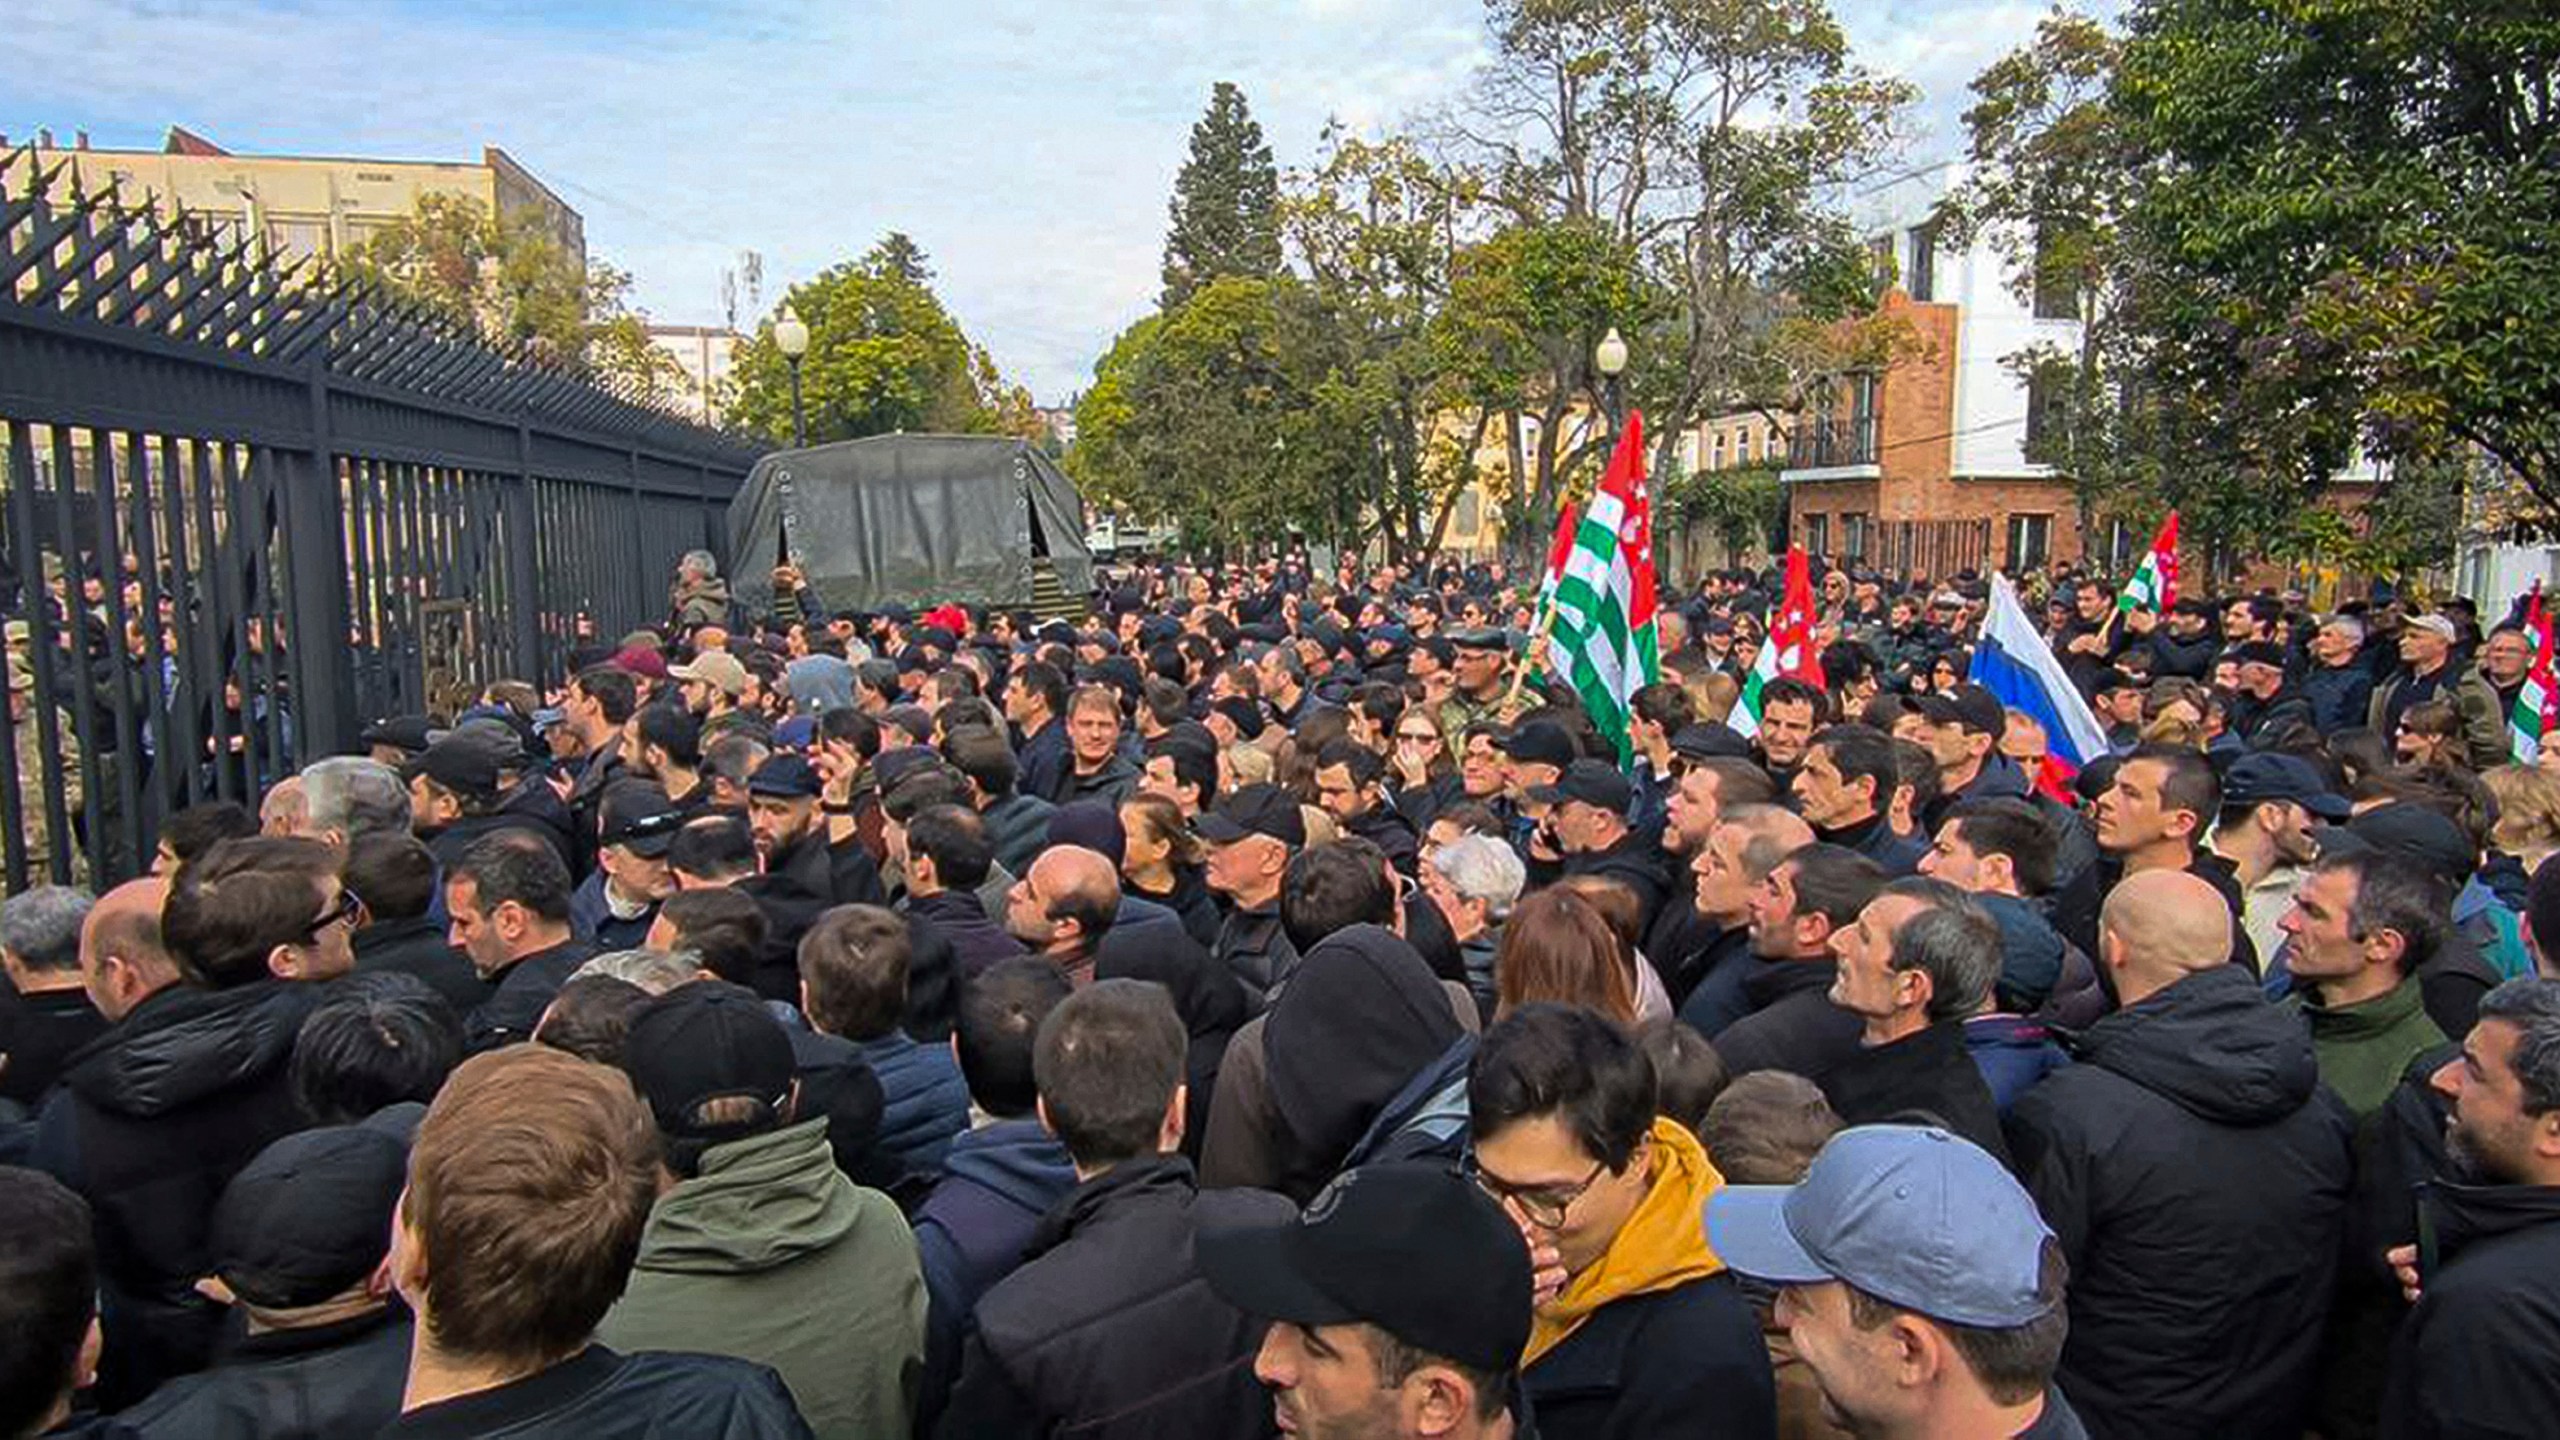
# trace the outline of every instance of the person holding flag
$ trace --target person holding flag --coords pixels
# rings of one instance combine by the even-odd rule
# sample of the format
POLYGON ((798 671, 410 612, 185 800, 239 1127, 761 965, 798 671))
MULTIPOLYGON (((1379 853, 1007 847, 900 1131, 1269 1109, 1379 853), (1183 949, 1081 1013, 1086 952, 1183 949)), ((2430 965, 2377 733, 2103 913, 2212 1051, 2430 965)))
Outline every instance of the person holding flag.
POLYGON ((1643 467, 1641 412, 1630 412, 1601 484, 1574 521, 1573 540, 1556 577, 1547 616, 1549 667, 1575 689, 1599 734, 1612 746, 1621 769, 1630 762, 1629 710, 1634 691, 1659 680, 1659 668, 1651 503, 1643 467))
POLYGON ((2179 513, 2171 509, 2146 553, 2115 602, 2118 616, 2138 610, 2158 616, 2176 604, 2179 567, 2177 552, 2179 513))
POLYGON ((1738 734, 1756 745, 1774 775, 1790 778, 1820 720, 1825 683, 1814 642, 1814 605, 1807 554, 1801 546, 1790 546, 1786 556, 1781 599, 1769 619, 1768 632, 1727 724, 1738 734))

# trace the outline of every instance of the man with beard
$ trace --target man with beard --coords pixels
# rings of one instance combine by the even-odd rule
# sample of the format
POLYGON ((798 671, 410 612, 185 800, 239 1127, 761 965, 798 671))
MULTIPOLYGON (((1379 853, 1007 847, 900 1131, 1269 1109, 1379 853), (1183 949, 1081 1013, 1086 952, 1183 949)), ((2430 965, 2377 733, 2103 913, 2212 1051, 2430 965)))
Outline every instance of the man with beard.
POLYGON ((1745 984, 1760 971, 1751 930, 1753 897, 1785 857, 1814 842, 1811 828, 1796 814, 1768 802, 1727 807, 1690 860, 1693 907, 1715 935, 1703 950, 1682 960, 1678 973, 1679 1019, 1711 1040, 1752 1009, 1745 984))
POLYGON ((621 748, 624 772, 635 778, 655 781, 677 807, 693 813, 709 808, 710 784, 701 772, 701 723, 682 706, 659 703, 643 706, 630 717, 621 748))
POLYGON ((2429 1084, 2449 1105, 2446 1146, 2464 1179, 2432 1181, 2420 1188, 2420 1235, 2432 1243, 2395 1249, 2390 1258, 2416 1303, 2396 1335, 2381 1430, 2388 1439, 2539 1434, 2560 1411, 2560 1326, 2546 1301, 2560 1286, 2560 980, 2531 977, 2508 981, 2485 998, 2460 1056, 2433 1073, 2429 1084))
POLYGON ((1602 877, 1624 886, 1637 903, 1637 935, 1649 932, 1671 883, 1659 846, 1631 828, 1627 813, 1633 801, 1632 788, 1612 762, 1579 758, 1568 764, 1554 782, 1527 790, 1528 801, 1549 808, 1544 827, 1554 851, 1563 858, 1565 875, 1602 877))
POLYGON ((1828 996, 1839 971, 1833 943, 1837 933, 1854 922, 1888 878, 1873 861, 1842 848, 1816 842, 1786 855, 1752 891, 1750 931, 1754 961, 1741 986, 1749 1012, 1712 1038, 1734 1076, 1762 1069, 1784 1069, 1820 1082, 1829 1068, 1857 1052, 1863 1027, 1859 1017, 1832 1004, 1828 996))
POLYGON ((1388 769, 1377 753, 1347 736, 1329 743, 1318 753, 1314 775, 1319 805, 1339 823, 1344 832, 1375 843, 1402 876, 1413 878, 1418 863, 1419 839, 1411 822, 1384 798, 1382 786, 1388 769))
POLYGON ((1453 630, 1449 637, 1454 647, 1455 693, 1442 705, 1439 717, 1443 734, 1456 737, 1478 722, 1501 723, 1504 718, 1500 713, 1506 691, 1509 654, 1507 639, 1500 630, 1480 625, 1453 630))
POLYGON ((769 755, 755 770, 748 783, 748 819, 766 876, 783 879, 828 904, 881 904, 884 894, 877 866, 856 841, 832 844, 819 820, 820 781, 807 760, 794 752, 769 755))
POLYGON ((2340 823, 2351 813, 2347 801, 2331 792, 2311 762, 2289 755, 2253 752, 2236 759, 2225 773, 2221 812, 2209 842, 2212 851, 2230 864, 2243 897, 2242 927, 2261 960, 2275 956, 2284 937, 2280 926, 2318 853, 2311 832, 2314 821, 2340 823))
POLYGON ((1826 706, 1824 694, 1804 682, 1784 677, 1769 682, 1762 692, 1763 707, 1754 744, 1764 768, 1783 786, 1791 785, 1797 768, 1801 766, 1815 730, 1823 723, 1826 706))
POLYGON ((1700 906, 1697 866, 1719 823, 1730 809, 1770 803, 1776 792, 1765 773, 1747 761, 1728 757, 1682 758, 1674 762, 1676 773, 1668 798, 1662 846, 1674 862, 1672 888, 1643 942, 1644 952, 1662 973, 1668 993, 1677 1007, 1703 973, 1708 950, 1727 932, 1726 923, 1709 917, 1700 906))

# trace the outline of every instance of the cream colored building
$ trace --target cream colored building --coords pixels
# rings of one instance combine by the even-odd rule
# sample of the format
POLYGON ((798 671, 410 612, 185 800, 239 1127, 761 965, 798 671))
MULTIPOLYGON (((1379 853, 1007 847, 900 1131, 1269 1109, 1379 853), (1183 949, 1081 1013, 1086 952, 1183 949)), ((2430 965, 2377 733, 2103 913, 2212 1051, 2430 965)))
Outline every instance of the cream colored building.
POLYGON ((681 408, 705 425, 716 426, 721 417, 725 386, 745 337, 724 327, 649 324, 646 328, 650 342, 672 357, 684 375, 685 385, 681 408))
MULTIPOLYGON (((502 150, 489 145, 475 161, 445 162, 236 154, 175 125, 158 151, 91 148, 84 133, 68 148, 56 145, 51 132, 38 132, 35 148, 39 165, 48 169, 62 163, 89 193, 115 184, 129 202, 149 198, 161 211, 183 211, 222 236, 260 236, 276 253, 290 257, 336 254, 361 244, 390 222, 414 212, 425 195, 464 195, 500 217, 530 216, 584 267, 586 251, 582 216, 502 150)), ((0 150, 14 143, 0 135, 0 150)))

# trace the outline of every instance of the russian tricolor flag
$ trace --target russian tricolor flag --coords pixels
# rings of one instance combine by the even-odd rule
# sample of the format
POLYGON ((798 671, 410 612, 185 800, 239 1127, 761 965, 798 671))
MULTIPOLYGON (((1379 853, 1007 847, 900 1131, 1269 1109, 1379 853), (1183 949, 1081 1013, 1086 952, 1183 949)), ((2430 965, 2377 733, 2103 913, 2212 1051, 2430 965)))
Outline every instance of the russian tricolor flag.
POLYGON ((2084 767, 2111 752, 2105 731, 2043 637, 2035 630, 2007 577, 1992 576, 1990 605, 1968 675, 2007 707, 2033 717, 2046 732, 2048 747, 2043 773, 2034 778, 2039 787, 2068 801, 2072 782, 2084 767))

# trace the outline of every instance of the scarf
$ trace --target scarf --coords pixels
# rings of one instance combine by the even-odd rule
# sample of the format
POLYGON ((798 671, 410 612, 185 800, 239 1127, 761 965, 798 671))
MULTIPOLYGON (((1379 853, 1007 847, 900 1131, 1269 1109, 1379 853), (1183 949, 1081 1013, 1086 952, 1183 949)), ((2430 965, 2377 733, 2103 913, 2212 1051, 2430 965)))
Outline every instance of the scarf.
POLYGON ((1572 1277, 1558 1295, 1534 1314, 1532 1332, 1522 1363, 1524 1368, 1564 1341, 1601 1307, 1620 1299, 1668 1290, 1726 1268, 1707 1246, 1703 1225, 1704 1206, 1724 1182, 1697 1140, 1678 1122, 1659 1116, 1652 1125, 1653 1173, 1650 1189, 1603 1255, 1583 1272, 1572 1277))

